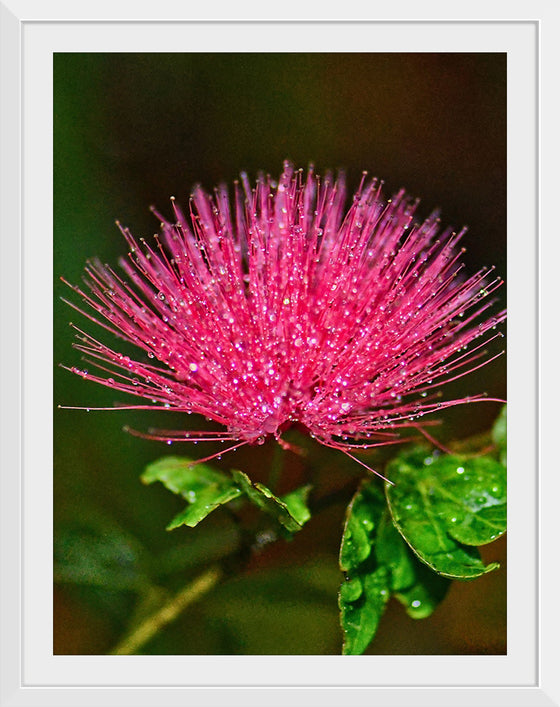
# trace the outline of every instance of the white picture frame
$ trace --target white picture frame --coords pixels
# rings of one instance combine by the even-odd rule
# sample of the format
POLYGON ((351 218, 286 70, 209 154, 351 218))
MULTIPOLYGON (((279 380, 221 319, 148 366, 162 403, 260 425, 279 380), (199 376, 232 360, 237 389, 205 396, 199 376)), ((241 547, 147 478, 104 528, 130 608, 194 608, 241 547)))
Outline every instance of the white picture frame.
POLYGON ((549 92, 558 63, 556 12, 543 0, 519 6, 503 3, 451 8, 442 2, 425 2, 421 19, 414 4, 403 2, 396 8, 353 7, 353 17, 327 13, 315 20, 313 5, 263 7, 255 3, 223 7, 223 17, 210 18, 208 9, 164 1, 154 8, 138 3, 33 3, 14 0, 1 3, 2 75, 2 426, 2 706, 149 705, 323 705, 485 705, 531 707, 560 705, 556 642, 559 612, 555 593, 557 476, 552 458, 547 459, 555 430, 541 405, 539 384, 546 380, 542 397, 551 399, 552 359, 539 339, 539 291, 542 286, 542 322, 558 320, 545 295, 557 277, 543 220, 552 218, 543 198, 551 189, 541 177, 542 165, 552 171, 552 150, 559 146, 545 111, 553 101, 542 88, 542 79, 549 75, 549 92), (374 41, 377 50, 436 51, 507 51, 508 59, 508 328, 510 496, 508 580, 508 654, 504 656, 247 656, 56 656, 52 654, 52 537, 52 479, 47 472, 50 461, 35 455, 51 446, 52 429, 47 422, 52 405, 50 342, 52 338, 49 300, 52 254, 52 57, 53 51, 157 51, 164 41, 168 51, 180 50, 176 29, 189 30, 189 47, 208 46, 209 39, 232 51, 241 42, 252 51, 269 51, 281 22, 290 22, 290 40, 283 36, 284 48, 332 46, 352 52, 374 41), (541 162, 541 138, 547 140, 541 162), (541 120, 550 129, 541 133, 541 120))

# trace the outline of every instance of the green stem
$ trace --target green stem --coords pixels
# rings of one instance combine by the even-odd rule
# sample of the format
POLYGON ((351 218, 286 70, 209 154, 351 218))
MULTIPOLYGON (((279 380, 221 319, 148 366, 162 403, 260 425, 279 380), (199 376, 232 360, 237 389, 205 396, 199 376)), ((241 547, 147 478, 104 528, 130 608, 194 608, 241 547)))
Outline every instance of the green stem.
POLYGON ((213 566, 200 575, 192 582, 172 597, 168 603, 146 619, 117 645, 109 654, 114 655, 130 655, 135 653, 165 626, 173 621, 190 605, 214 588, 224 575, 223 570, 217 566, 213 566))
POLYGON ((285 450, 280 444, 276 443, 274 446, 273 454, 267 484, 268 488, 275 493, 281 477, 284 465, 285 454, 285 450))

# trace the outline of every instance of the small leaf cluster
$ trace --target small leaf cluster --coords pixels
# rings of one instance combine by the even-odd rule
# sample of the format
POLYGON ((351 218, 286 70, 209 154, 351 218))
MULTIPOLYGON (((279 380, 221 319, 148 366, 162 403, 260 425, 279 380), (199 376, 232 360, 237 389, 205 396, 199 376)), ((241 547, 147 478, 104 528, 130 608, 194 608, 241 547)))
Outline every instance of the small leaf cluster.
POLYGON ((184 525, 194 527, 214 510, 240 497, 245 497, 248 501, 273 518, 290 534, 298 532, 311 516, 306 502, 311 486, 304 486, 282 497, 278 497, 264 485, 258 482, 252 482, 246 474, 235 469, 229 475, 204 464, 196 464, 192 460, 181 457, 165 457, 148 466, 141 478, 144 483, 148 484, 159 481, 172 492, 181 496, 186 500, 188 505, 168 524, 168 531, 184 525))
POLYGON ((373 638, 391 594, 402 603, 412 618, 424 618, 430 615, 444 597, 452 579, 465 580, 473 579, 498 568, 498 563, 483 564, 478 548, 500 537, 506 530, 506 440, 504 408, 492 432, 494 454, 474 456, 436 453, 423 446, 411 447, 388 463, 386 473, 393 483, 385 483, 384 495, 374 480, 364 482, 348 506, 340 553, 340 567, 346 577, 338 595, 344 639, 343 652, 350 655, 362 654, 373 638))
POLYGON ((348 507, 342 540, 339 562, 345 577, 339 592, 339 607, 344 637, 343 654, 354 655, 363 653, 375 634, 389 598, 393 595, 404 604, 409 615, 415 618, 423 618, 430 615, 447 591, 450 580, 426 570, 410 550, 393 523, 382 491, 374 481, 368 481, 363 483, 348 507))

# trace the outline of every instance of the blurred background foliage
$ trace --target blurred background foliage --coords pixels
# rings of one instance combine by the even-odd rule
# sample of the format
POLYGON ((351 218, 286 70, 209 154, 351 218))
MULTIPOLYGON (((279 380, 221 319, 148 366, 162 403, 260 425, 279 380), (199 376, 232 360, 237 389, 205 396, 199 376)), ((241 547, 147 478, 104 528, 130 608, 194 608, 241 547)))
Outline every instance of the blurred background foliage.
MULTIPOLYGON (((117 218, 138 236, 151 236, 159 226, 147 207, 153 204, 168 214, 171 194, 186 205, 192 185, 200 181, 208 190, 221 181, 232 182, 243 169, 253 178, 259 168, 277 177, 286 158, 305 168, 312 161, 320 174, 327 168, 346 169, 350 189, 357 187, 363 169, 385 180, 387 194, 402 187, 421 199, 420 216, 441 206, 443 224, 468 225, 465 260, 470 271, 492 263, 506 277, 506 54, 188 54, 55 54, 54 65, 54 361, 79 366, 69 320, 94 332, 95 327, 59 300, 71 294, 58 277, 78 284, 87 257, 97 256, 113 264, 127 249, 114 223, 117 218)), ((226 512, 219 510, 195 529, 182 528, 169 533, 164 528, 182 504, 161 486, 143 486, 138 479, 146 464, 168 453, 202 456, 216 451, 213 445, 173 447, 131 437, 122 431, 124 423, 139 429, 164 425, 147 412, 87 412, 55 409, 55 549, 54 652, 60 654, 102 654, 111 650, 127 629, 199 573, 205 565, 235 551, 240 533, 226 512)), ((152 654, 339 654, 341 642, 336 595, 341 578, 337 558, 348 492, 339 501, 317 514, 293 540, 264 547, 241 576, 226 581, 142 649, 152 654)), ((502 568, 473 582, 457 583, 431 618, 413 622, 399 605, 391 603, 368 653, 386 654, 505 654, 506 539, 482 549, 485 561, 500 560, 502 568)), ((54 372, 55 404, 111 407, 116 394, 58 368, 54 372)), ((436 436, 441 440, 464 437, 488 429, 500 406, 484 404, 448 410, 436 436)), ((364 469, 329 453, 311 475, 319 495, 356 486, 364 469)), ((449 388, 449 396, 481 392, 506 397, 505 357, 449 388)), ((240 450, 216 463, 224 468, 237 467, 263 482, 274 450, 270 445, 240 450)), ((304 461, 289 453, 283 491, 310 480, 304 461)), ((165 427, 185 426, 182 417, 165 415, 165 427)))

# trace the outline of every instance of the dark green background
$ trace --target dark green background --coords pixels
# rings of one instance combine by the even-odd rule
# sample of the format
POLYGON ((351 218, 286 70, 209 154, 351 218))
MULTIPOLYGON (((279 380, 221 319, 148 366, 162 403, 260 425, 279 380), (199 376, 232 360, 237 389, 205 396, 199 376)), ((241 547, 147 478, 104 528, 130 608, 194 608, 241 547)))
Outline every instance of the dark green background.
MULTIPOLYGON (((97 332, 58 298, 71 294, 58 277, 78 283, 87 257, 95 256, 112 263, 127 250, 114 222, 118 218, 138 236, 150 236, 159 226, 147 208, 153 203, 166 213, 171 195, 186 204, 191 187, 198 181, 209 189, 222 180, 230 182, 244 169, 253 178, 259 168, 277 176, 286 157, 304 168, 312 160, 320 173, 327 168, 345 168, 350 188, 356 187, 363 169, 385 180, 388 193, 402 187, 421 199, 420 215, 441 206, 443 224, 468 225, 466 263, 471 271, 492 263, 505 278, 506 198, 506 56, 501 54, 55 54, 54 67, 54 102, 55 362, 79 365, 68 320, 97 332)), ((106 653, 128 625, 139 596, 150 597, 160 590, 129 589, 139 565, 158 570, 157 585, 171 592, 200 571, 206 546, 225 553, 232 530, 219 512, 198 529, 165 533, 164 526, 182 506, 163 488, 141 486, 138 478, 145 464, 170 451, 159 443, 135 439, 121 431, 124 423, 142 429, 163 424, 148 413, 56 411, 55 416, 55 551, 59 570, 55 590, 55 653, 106 653)), ((222 586, 146 647, 148 653, 337 653, 341 647, 335 594, 338 582, 337 555, 344 510, 342 503, 315 517, 291 544, 279 543, 256 558, 246 576, 222 586)), ((485 560, 501 559, 503 569, 471 583, 457 584, 431 619, 414 622, 398 606, 390 604, 370 653, 505 653, 505 540, 486 548, 485 560)), ((120 397, 58 368, 55 372, 55 404, 111 406, 120 397)), ((488 428, 499 406, 482 404, 447 411, 438 438, 463 437, 488 428)), ((482 392, 505 397, 505 358, 455 384, 449 395, 482 392)), ((265 479, 272 446, 243 450, 219 463, 225 468, 234 463, 257 480, 265 479)), ((316 481, 323 490, 334 489, 361 475, 361 466, 350 470, 334 456, 316 481)), ((305 468, 290 456, 287 484, 305 482, 305 468)), ((172 448, 173 453, 212 453, 214 446, 172 448)))

